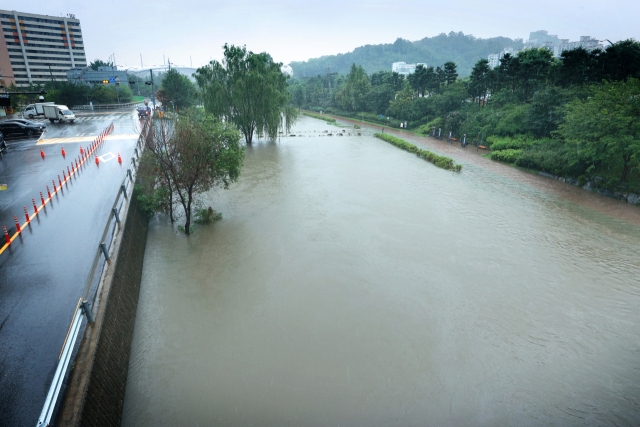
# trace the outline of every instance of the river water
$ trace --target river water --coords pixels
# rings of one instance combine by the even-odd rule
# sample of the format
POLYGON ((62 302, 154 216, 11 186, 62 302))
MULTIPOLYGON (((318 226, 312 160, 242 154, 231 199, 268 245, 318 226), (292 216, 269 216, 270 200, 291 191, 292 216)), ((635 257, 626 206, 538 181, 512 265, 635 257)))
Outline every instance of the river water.
POLYGON ((640 209, 592 194, 597 202, 581 203, 535 184, 549 180, 512 169, 508 177, 486 159, 463 160, 462 173, 447 172, 376 138, 362 136, 320 137, 318 131, 339 129, 303 116, 294 129, 304 136, 282 138, 279 142, 258 142, 247 148, 242 178, 228 190, 209 193, 210 203, 224 218, 213 225, 199 226, 190 238, 175 232, 165 217, 154 218, 150 225, 125 402, 123 426, 318 426, 331 425, 354 426, 637 425, 640 420, 640 209))

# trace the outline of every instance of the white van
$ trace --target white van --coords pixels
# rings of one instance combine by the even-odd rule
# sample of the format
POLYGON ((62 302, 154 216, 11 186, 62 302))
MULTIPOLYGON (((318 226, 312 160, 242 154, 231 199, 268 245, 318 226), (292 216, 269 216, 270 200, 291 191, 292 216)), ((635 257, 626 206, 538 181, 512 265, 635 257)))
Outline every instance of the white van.
POLYGON ((49 119, 52 124, 57 120, 61 123, 73 123, 76 118, 73 111, 69 110, 67 106, 61 105, 47 105, 43 106, 45 118, 49 119))
POLYGON ((46 102, 42 103, 38 103, 32 104, 27 105, 27 106, 23 112, 23 117, 27 117, 32 118, 39 115, 44 115, 44 111, 43 107, 46 105, 54 105, 54 102, 46 102))

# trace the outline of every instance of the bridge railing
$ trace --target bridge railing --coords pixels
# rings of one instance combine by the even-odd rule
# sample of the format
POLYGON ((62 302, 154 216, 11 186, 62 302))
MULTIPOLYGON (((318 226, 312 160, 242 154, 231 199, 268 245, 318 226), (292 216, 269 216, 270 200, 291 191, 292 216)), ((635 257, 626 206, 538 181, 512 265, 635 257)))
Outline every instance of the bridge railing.
POLYGON ((94 292, 92 300, 90 295, 96 278, 96 274, 101 260, 110 261, 109 251, 119 232, 123 231, 121 212, 124 205, 131 197, 135 197, 133 189, 138 165, 145 138, 149 128, 149 121, 145 121, 135 147, 134 152, 127 166, 126 174, 119 188, 114 202, 111 208, 108 220, 95 253, 90 273, 87 278, 82 296, 79 301, 62 351, 61 356, 38 422, 37 427, 48 426, 56 408, 61 387, 69 366, 72 360, 74 346, 81 328, 83 313, 89 323, 93 323, 92 307, 98 292, 94 292), (111 227, 115 220, 116 226, 111 227))
POLYGON ((72 107, 71 110, 113 110, 130 108, 140 106, 144 106, 143 102, 130 102, 132 103, 112 104, 104 104, 82 105, 77 105, 72 107))

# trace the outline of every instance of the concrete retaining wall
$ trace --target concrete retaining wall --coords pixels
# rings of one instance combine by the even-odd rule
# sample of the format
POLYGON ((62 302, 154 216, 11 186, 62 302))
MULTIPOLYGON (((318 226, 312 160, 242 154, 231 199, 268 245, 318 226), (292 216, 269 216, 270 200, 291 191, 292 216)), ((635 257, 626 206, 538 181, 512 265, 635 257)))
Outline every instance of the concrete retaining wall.
POLYGON ((147 234, 148 219, 140 209, 134 196, 130 194, 130 201, 123 230, 112 246, 111 259, 105 267, 98 290, 100 299, 96 301, 95 322, 87 326, 72 375, 69 388, 56 426, 120 426, 131 349, 147 234))

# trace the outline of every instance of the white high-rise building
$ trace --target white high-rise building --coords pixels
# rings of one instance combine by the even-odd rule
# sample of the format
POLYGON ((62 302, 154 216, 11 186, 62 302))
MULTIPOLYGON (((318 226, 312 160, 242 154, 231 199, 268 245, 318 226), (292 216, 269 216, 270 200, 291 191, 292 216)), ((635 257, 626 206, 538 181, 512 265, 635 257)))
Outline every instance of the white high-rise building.
POLYGON ((4 10, 0 10, 0 68, 6 86, 14 83, 18 86, 25 86, 31 83, 43 83, 50 80, 63 81, 67 79, 66 71, 75 68, 87 67, 82 34, 79 20, 72 14, 62 17, 35 14, 4 10))

